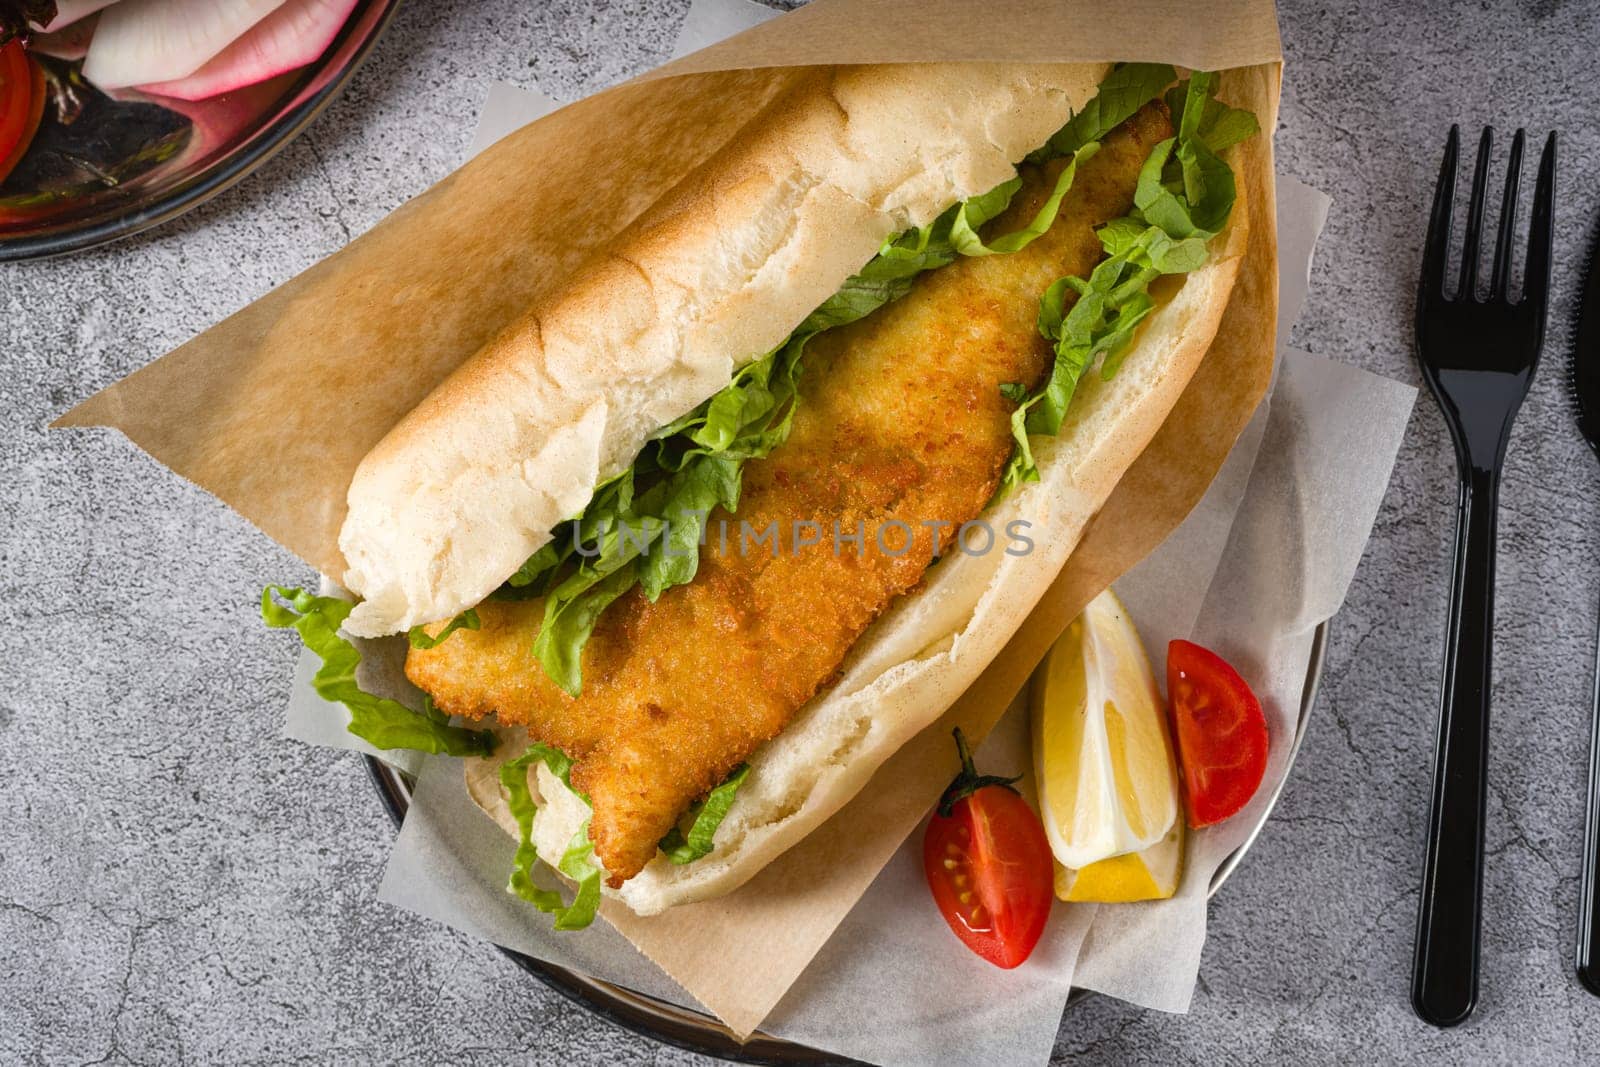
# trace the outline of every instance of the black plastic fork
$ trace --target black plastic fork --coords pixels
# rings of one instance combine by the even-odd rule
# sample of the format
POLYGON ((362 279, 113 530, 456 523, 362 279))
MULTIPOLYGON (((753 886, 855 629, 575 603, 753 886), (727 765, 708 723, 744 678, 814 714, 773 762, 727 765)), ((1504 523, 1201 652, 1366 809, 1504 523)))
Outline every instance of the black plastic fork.
POLYGON ((1433 203, 1423 261, 1417 311, 1417 343, 1422 376, 1441 407, 1455 444, 1460 482, 1455 553, 1428 838, 1413 969, 1412 1004, 1420 1018, 1439 1027, 1458 1025, 1474 1011, 1478 988, 1498 490, 1508 436, 1535 372, 1543 339, 1551 256, 1556 137, 1549 135, 1538 172, 1521 296, 1514 302, 1509 297, 1517 198, 1525 135, 1520 129, 1513 140, 1487 298, 1479 298, 1479 253, 1492 134, 1486 127, 1480 140, 1456 293, 1445 292, 1460 130, 1452 126, 1433 203))

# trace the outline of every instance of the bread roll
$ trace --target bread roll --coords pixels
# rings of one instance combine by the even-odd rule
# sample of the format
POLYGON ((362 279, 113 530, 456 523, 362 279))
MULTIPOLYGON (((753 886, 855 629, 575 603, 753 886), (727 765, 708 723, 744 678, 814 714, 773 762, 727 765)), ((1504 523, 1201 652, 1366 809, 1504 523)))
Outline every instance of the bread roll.
POLYGON ((627 467, 652 433, 724 387, 738 368, 776 346, 895 232, 928 222, 954 202, 986 191, 1015 175, 1014 163, 1045 140, 1094 94, 1107 65, 913 64, 816 70, 751 120, 743 131, 573 275, 572 281, 471 357, 371 451, 353 477, 339 543, 348 564, 342 583, 362 599, 345 626, 355 636, 379 636, 452 616, 480 602, 550 538, 552 528, 584 507, 596 484, 627 467))

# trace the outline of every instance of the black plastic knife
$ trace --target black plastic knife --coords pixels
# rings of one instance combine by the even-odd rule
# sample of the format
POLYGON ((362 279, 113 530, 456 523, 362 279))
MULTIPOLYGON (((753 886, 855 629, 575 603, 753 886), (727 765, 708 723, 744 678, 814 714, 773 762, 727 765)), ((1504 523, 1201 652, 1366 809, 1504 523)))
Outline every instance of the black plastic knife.
MULTIPOLYGON (((1597 653, 1583 862, 1580 891, 1576 968, 1580 982, 1592 993, 1600 997, 1600 805, 1600 653, 1597 653)), ((1600 458, 1600 266, 1595 259, 1600 250, 1600 230, 1596 231, 1591 247, 1578 308, 1568 383, 1576 406, 1578 427, 1587 442, 1600 458)))

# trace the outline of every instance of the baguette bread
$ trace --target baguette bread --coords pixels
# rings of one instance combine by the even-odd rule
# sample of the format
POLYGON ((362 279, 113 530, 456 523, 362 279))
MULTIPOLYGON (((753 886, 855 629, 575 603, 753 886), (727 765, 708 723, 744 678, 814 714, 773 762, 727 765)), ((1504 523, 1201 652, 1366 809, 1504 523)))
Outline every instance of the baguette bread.
POLYGON ((362 598, 345 626, 355 636, 375 637, 450 617, 482 600, 549 539, 551 529, 583 508, 596 484, 624 469, 654 432, 725 386, 739 366, 777 345, 895 232, 928 222, 954 202, 986 191, 1015 175, 1015 161, 1042 143, 1096 91, 1108 65, 908 65, 817 69, 751 119, 740 135, 574 273, 571 283, 511 325, 437 388, 372 450, 354 474, 339 543, 348 565, 342 584, 362 598))
MULTIPOLYGON (((1251 223, 1243 179, 1229 223, 1211 242, 1208 261, 1162 297, 1111 380, 1085 374, 1059 436, 1035 439, 1033 448, 1041 479, 1011 494, 984 516, 997 529, 1019 518, 1047 533, 1027 556, 952 554, 931 570, 922 590, 895 603, 854 646, 835 685, 803 708, 776 738, 762 746, 750 760, 752 771, 717 831, 715 850, 690 865, 675 866, 661 854, 619 888, 604 890, 641 916, 731 892, 845 805, 906 740, 932 723, 972 683, 1026 619, 1120 479, 1161 426, 1211 345, 1243 259, 1251 223)), ((539 805, 532 836, 541 856, 558 859, 588 813, 588 807, 541 764, 532 783, 539 805)), ((467 760, 467 784, 474 801, 514 837, 518 830, 499 786, 498 763, 522 749, 512 740, 500 746, 505 757, 467 760)))

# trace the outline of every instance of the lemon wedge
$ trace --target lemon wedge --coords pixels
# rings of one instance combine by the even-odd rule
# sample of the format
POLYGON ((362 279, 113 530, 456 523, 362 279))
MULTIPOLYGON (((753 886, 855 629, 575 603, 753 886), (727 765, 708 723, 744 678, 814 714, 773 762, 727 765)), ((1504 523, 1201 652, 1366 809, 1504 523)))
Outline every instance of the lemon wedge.
POLYGON ((1182 856, 1184 841, 1184 819, 1178 818, 1162 841, 1141 852, 1106 858, 1077 871, 1055 865, 1055 893, 1060 900, 1071 902, 1119 903, 1170 898, 1176 892, 1182 871, 1182 856))
POLYGON ((1163 842, 1180 818, 1176 764, 1159 691, 1140 637, 1122 605, 1109 590, 1094 599, 1054 645, 1035 676, 1031 693, 1035 766, 1041 813, 1052 851, 1060 865, 1080 871, 1111 857, 1142 852, 1163 842))

